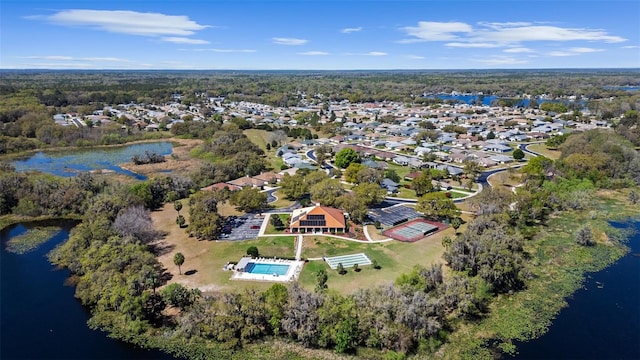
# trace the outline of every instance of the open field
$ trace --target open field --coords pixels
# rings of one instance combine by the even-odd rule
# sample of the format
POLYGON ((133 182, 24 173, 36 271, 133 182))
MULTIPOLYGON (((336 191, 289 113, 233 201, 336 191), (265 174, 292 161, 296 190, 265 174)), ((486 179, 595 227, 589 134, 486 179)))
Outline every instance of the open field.
POLYGON ((489 183, 493 188, 497 188, 502 187, 510 188, 519 184, 520 184, 521 180, 520 180, 522 176, 519 174, 518 170, 514 170, 510 173, 507 169, 507 171, 496 173, 488 178, 489 183))
MULTIPOLYGON (((229 262, 236 262, 245 254, 248 246, 257 246, 262 256, 267 257, 279 256, 286 257, 294 257, 294 237, 267 237, 256 240, 240 241, 201 241, 188 236, 184 228, 180 229, 175 223, 176 212, 172 204, 166 204, 163 208, 152 213, 152 217, 155 227, 159 230, 167 232, 166 237, 156 244, 162 251, 158 259, 166 270, 172 277, 169 283, 177 282, 189 287, 198 288, 204 292, 212 292, 236 289, 252 288, 267 289, 272 283, 247 282, 230 280, 231 273, 222 269, 229 262), (182 275, 179 274, 177 266, 173 262, 173 256, 180 251, 185 257, 185 261, 182 267, 182 275)), ((184 206, 180 213, 188 214, 188 203, 183 200, 184 206)))
MULTIPOLYGON (((226 217, 231 216, 236 216, 243 215, 244 213, 240 211, 239 212, 233 204, 232 206, 228 200, 223 203, 219 203, 217 207, 218 209, 218 213, 221 215, 226 217)), ((183 201, 183 203, 185 202, 187 201, 183 201)))
POLYGON ((528 149, 535 152, 543 154, 544 156, 553 160, 556 160, 560 158, 561 152, 557 150, 552 150, 548 148, 545 144, 539 143, 535 143, 537 144, 532 144, 528 146, 528 149))
POLYGON ((381 267, 378 271, 371 266, 361 266, 361 272, 354 272, 351 268, 347 268, 347 274, 339 275, 336 271, 329 268, 328 264, 320 260, 311 261, 306 264, 301 274, 300 283, 306 288, 312 290, 315 286, 315 273, 321 269, 325 269, 328 274, 327 286, 344 294, 352 293, 359 288, 366 288, 393 282, 402 273, 409 272, 416 264, 427 266, 433 263, 441 263, 444 250, 440 242, 444 236, 454 236, 454 230, 451 228, 413 243, 406 243, 395 241, 374 244, 359 242, 346 241, 339 239, 320 236, 305 236, 302 254, 303 258, 315 258, 325 256, 347 255, 357 253, 365 253, 372 261, 376 260, 381 267))
POLYGON ((271 133, 265 130, 255 129, 248 129, 243 132, 251 141, 265 151, 265 154, 267 158, 267 166, 276 172, 280 171, 281 167, 283 163, 282 159, 281 159, 275 155, 276 149, 266 150, 266 144, 270 142, 271 133))

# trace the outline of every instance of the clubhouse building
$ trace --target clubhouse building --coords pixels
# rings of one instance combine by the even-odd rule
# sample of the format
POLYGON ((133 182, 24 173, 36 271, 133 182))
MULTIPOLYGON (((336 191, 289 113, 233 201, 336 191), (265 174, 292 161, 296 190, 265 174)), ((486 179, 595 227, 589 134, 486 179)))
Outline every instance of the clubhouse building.
POLYGON ((297 209, 292 212, 289 229, 293 233, 323 233, 346 232, 346 224, 344 212, 339 209, 323 206, 317 204, 314 206, 297 209))

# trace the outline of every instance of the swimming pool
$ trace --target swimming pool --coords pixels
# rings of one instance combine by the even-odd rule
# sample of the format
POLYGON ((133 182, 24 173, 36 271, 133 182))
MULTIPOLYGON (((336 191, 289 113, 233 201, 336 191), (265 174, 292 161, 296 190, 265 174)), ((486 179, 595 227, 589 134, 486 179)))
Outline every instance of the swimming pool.
POLYGON ((253 274, 274 275, 272 274, 282 275, 286 275, 289 269, 289 265, 280 264, 258 263, 248 263, 245 268, 245 272, 248 272, 253 274))

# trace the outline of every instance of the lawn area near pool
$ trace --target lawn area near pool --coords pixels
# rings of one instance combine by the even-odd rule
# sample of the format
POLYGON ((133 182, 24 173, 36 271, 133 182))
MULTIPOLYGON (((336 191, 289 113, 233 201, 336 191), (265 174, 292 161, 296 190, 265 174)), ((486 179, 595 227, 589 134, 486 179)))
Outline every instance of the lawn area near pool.
POLYGON ((339 275, 336 270, 331 270, 327 263, 321 260, 308 262, 303 269, 299 281, 306 289, 313 290, 316 284, 315 275, 319 269, 326 269, 328 276, 327 286, 331 289, 347 294, 354 292, 357 288, 367 288, 395 281, 400 274, 408 272, 417 264, 428 266, 433 263, 441 263, 444 249, 440 242, 444 236, 454 237, 454 230, 450 228, 414 243, 406 243, 395 241, 380 243, 374 243, 356 242, 321 236, 305 236, 302 254, 303 258, 310 258, 365 253, 372 261, 376 261, 382 268, 376 271, 372 265, 360 266, 361 271, 355 273, 352 268, 346 268, 347 274, 339 275))
MULTIPOLYGON (((198 288, 204 292, 229 291, 229 290, 251 288, 266 289, 272 284, 255 282, 238 282, 230 280, 231 272, 222 269, 229 262, 235 262, 245 255, 248 247, 257 246, 261 257, 295 257, 295 236, 265 237, 254 240, 238 241, 214 241, 198 240, 189 236, 184 228, 180 229, 175 222, 176 213, 172 203, 168 203, 160 210, 152 212, 152 218, 156 229, 167 232, 167 236, 155 244, 158 247, 164 249, 157 258, 166 270, 172 277, 168 283, 176 282, 192 288, 198 288), (177 267, 173 262, 173 256, 179 251, 186 257, 182 268, 182 275, 180 275, 177 267)), ((183 201, 184 206, 180 213, 188 215, 188 201, 183 201)))

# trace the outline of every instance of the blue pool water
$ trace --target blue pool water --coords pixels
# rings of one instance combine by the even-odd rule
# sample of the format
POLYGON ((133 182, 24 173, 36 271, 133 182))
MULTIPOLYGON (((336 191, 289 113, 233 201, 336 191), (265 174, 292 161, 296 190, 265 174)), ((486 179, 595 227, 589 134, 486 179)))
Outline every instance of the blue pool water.
POLYGON ((277 264, 252 263, 248 263, 245 268, 245 272, 256 274, 273 275, 273 274, 282 275, 286 275, 289 269, 289 265, 277 264))

